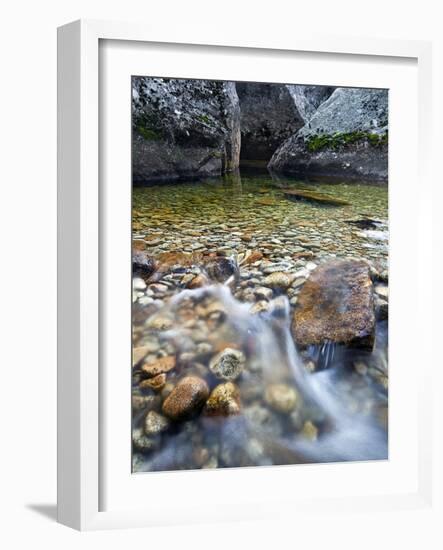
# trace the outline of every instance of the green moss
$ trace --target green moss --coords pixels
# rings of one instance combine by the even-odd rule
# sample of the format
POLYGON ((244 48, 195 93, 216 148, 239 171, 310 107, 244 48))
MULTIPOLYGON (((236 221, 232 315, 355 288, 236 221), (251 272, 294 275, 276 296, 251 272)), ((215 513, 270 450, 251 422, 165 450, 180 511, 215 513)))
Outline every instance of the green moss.
POLYGON ((388 142, 388 136, 387 132, 381 135, 368 132, 358 131, 354 131, 356 132, 315 135, 309 137, 306 142, 307 147, 310 152, 316 152, 326 148, 334 150, 347 145, 360 141, 368 141, 372 146, 377 147, 382 145, 388 142))
POLYGON ((140 125, 136 127, 137 131, 145 140, 150 141, 156 141, 160 139, 161 135, 156 131, 146 127, 140 125))
POLYGON ((206 124, 210 124, 211 122, 211 120, 209 116, 204 114, 200 115, 196 118, 201 122, 202 122, 206 124))

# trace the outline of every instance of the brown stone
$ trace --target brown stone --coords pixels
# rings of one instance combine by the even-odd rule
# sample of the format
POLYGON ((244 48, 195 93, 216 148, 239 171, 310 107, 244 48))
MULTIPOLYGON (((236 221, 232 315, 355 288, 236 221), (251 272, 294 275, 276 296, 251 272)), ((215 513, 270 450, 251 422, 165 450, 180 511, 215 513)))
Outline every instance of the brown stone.
POLYGON ((162 390, 166 383, 166 374, 162 373, 155 376, 151 378, 141 381, 139 385, 140 389, 144 390, 147 389, 153 389, 154 391, 158 391, 162 390))
POLYGON ((142 365, 141 369, 145 376, 149 377, 153 377, 159 374, 166 373, 173 369, 176 364, 176 360, 175 356, 165 356, 158 359, 152 363, 146 363, 142 365))
POLYGON ((282 189, 285 196, 289 199, 294 200, 298 200, 316 203, 323 204, 327 206, 345 206, 349 205, 349 202, 325 194, 312 191, 299 190, 291 189, 282 189))
POLYGON ((250 254, 247 254, 242 262, 243 265, 249 265, 254 263, 262 259, 263 258, 263 254, 261 251, 257 250, 254 250, 250 251, 250 254))
POLYGON ((209 393, 209 388, 204 380, 195 376, 189 376, 184 378, 178 383, 165 400, 162 407, 162 411, 164 415, 173 420, 181 420, 187 418, 200 410, 208 397, 209 393))
POLYGON ((220 384, 215 387, 205 405, 204 413, 209 416, 226 416, 235 415, 240 413, 240 393, 238 387, 231 382, 226 382, 228 383, 220 384))
POLYGON ((356 260, 334 260, 319 266, 305 283, 300 292, 294 314, 292 326, 292 331, 297 344, 301 347, 312 345, 320 345, 329 342, 372 349, 374 341, 375 323, 373 289, 368 266, 365 262, 356 260))
POLYGON ((198 274, 185 286, 189 289, 193 289, 200 288, 204 286, 208 283, 208 279, 202 274, 198 274))

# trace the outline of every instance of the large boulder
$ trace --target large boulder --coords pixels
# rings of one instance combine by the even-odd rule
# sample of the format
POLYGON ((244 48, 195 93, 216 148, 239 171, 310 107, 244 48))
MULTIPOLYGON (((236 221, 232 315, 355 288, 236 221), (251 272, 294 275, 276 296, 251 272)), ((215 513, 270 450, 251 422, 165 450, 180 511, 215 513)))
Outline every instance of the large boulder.
POLYGON ((218 176, 238 168, 240 149, 240 112, 238 98, 234 82, 228 82, 141 77, 134 77, 132 81, 132 166, 134 183, 145 183, 153 181, 186 179, 192 177, 218 176))
POLYGON ((387 181, 388 175, 388 91, 384 90, 337 88, 327 100, 320 105, 318 109, 305 125, 278 148, 272 157, 268 166, 270 170, 279 173, 303 176, 328 176, 346 180, 387 181))
POLYGON ((328 86, 318 86, 296 85, 287 85, 288 89, 300 115, 306 124, 310 120, 320 105, 330 97, 335 88, 328 86))
POLYGON ((269 160, 275 151, 286 139, 303 126, 304 122, 286 85, 259 83, 237 82, 236 87, 240 102, 241 120, 241 160, 269 160))
POLYGON ((374 296, 369 266, 366 262, 358 260, 333 260, 319 266, 314 270, 300 291, 293 317, 292 330, 294 338, 298 346, 304 348, 311 345, 322 345, 326 343, 335 343, 359 347, 365 349, 372 349, 374 343, 375 327, 374 296))

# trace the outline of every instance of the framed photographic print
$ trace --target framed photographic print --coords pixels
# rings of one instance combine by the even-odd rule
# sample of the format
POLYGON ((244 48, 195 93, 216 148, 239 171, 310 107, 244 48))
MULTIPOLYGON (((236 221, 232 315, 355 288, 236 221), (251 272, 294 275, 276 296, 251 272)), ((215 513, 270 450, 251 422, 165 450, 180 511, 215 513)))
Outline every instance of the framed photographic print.
POLYGON ((208 43, 180 35, 164 36, 138 25, 84 21, 59 28, 59 411, 59 521, 80 529, 88 529, 274 517, 324 507, 373 509, 428 505, 430 494, 430 403, 422 384, 430 372, 420 349, 421 372, 415 370, 426 305, 417 291, 422 291, 430 219, 426 193, 416 194, 417 185, 426 190, 426 127, 430 118, 427 86, 430 76, 430 53, 428 43, 311 37, 253 42, 215 37, 208 43))

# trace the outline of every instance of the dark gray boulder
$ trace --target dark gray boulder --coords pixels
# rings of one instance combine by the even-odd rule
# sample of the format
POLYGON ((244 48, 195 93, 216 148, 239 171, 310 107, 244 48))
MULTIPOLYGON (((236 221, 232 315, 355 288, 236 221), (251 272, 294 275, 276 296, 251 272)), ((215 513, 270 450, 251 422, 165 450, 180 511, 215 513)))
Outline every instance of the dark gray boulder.
POLYGON ((189 80, 143 77, 134 77, 132 81, 132 166, 134 183, 147 183, 153 181, 186 179, 192 177, 218 176, 238 168, 240 148, 240 113, 238 97, 234 83, 198 80, 189 80))
POLYGON ((241 121, 241 158, 245 160, 269 160, 275 151, 286 139, 303 126, 304 122, 286 85, 260 83, 236 82, 237 93, 240 101, 241 121))
POLYGON ((297 132, 283 143, 274 154, 268 166, 270 170, 279 173, 306 176, 328 176, 346 180, 387 181, 388 177, 388 91, 384 90, 337 88, 327 100, 323 102, 308 122, 297 132))
POLYGON ((329 98, 335 89, 334 87, 326 86, 289 85, 286 85, 288 89, 300 115, 303 119, 305 123, 309 121, 317 110, 320 105, 329 98))

